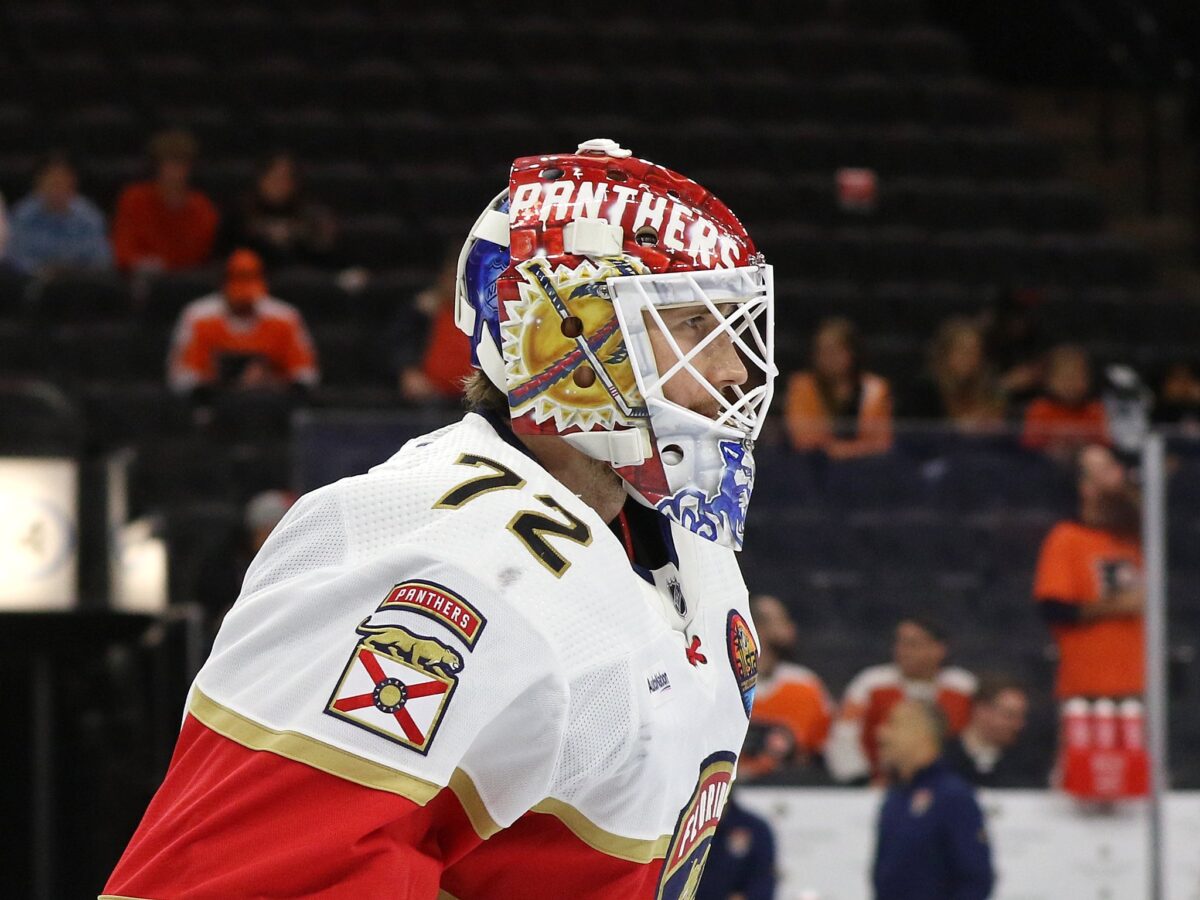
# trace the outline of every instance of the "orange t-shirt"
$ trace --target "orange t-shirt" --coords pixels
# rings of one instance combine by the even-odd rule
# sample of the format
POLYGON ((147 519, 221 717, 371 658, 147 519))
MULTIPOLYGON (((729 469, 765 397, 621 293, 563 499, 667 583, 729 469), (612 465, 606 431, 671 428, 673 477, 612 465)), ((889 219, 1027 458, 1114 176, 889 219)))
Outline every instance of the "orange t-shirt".
POLYGON ((805 667, 787 663, 780 663, 770 679, 759 679, 755 691, 752 720, 761 723, 771 722, 786 726, 793 735, 797 748, 810 753, 819 753, 824 745, 832 717, 831 704, 825 687, 817 675, 805 667))
POLYGON ((1021 443, 1026 448, 1038 450, 1062 443, 1073 444, 1109 444, 1109 439, 1106 414, 1101 401, 1093 401, 1079 407, 1069 407, 1045 397, 1033 401, 1028 407, 1025 415, 1021 443))
POLYGON ((127 186, 119 197, 113 223, 114 254, 119 268, 126 272, 146 258, 158 258, 169 271, 199 266, 210 260, 219 217, 214 204, 200 191, 190 190, 183 205, 177 208, 167 207, 157 186, 150 181, 127 186))
POLYGON ((470 353, 470 338, 455 325, 453 306, 441 308, 432 320, 425 354, 422 363, 422 371, 439 393, 448 396, 456 396, 463 392, 463 380, 473 372, 470 353))
POLYGON ((254 357, 264 361, 277 381, 315 384, 318 378, 314 348, 303 320, 295 307, 273 298, 263 298, 256 305, 253 317, 246 319, 232 317, 221 294, 213 294, 194 301, 183 312, 175 332, 169 365, 170 385, 177 390, 186 390, 216 381, 222 355, 254 357))
POLYGON ((834 432, 834 423, 821 395, 815 376, 807 371, 792 374, 787 387, 785 422, 793 447, 798 450, 825 450, 839 457, 852 457, 888 452, 892 443, 892 397, 887 379, 870 373, 863 373, 860 384, 861 396, 857 412, 855 437, 848 439, 838 439, 834 432))
MULTIPOLYGON (((1057 524, 1043 542, 1037 568, 1034 592, 1035 600, 1052 600, 1080 604, 1093 603, 1120 590, 1137 586, 1141 580, 1142 558, 1140 547, 1134 542, 1072 521, 1057 524)), ((1056 626, 1052 629, 1060 653, 1056 693, 1059 698, 1079 696, 1113 697, 1140 694, 1144 689, 1144 623, 1140 616, 1106 619, 1072 625, 1056 626)))

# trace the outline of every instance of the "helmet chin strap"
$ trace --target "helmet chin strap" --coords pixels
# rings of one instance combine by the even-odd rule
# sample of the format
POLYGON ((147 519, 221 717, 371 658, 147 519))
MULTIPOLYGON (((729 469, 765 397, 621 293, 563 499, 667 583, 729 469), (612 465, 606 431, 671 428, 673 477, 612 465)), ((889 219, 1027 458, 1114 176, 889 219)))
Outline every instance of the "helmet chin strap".
POLYGON ((581 432, 562 435, 564 441, 591 458, 608 462, 615 466, 627 466, 640 465, 652 455, 649 431, 640 428, 615 431, 581 432))
POLYGON ((485 333, 479 342, 476 349, 477 356, 480 366, 492 384, 502 391, 506 391, 506 382, 503 358, 499 350, 485 329, 485 333))

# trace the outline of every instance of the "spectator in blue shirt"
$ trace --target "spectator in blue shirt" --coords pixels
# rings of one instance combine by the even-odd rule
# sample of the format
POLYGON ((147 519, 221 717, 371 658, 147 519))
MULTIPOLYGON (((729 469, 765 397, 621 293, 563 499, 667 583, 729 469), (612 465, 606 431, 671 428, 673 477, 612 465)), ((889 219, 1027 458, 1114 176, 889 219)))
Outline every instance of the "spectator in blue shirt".
POLYGON ((986 900, 992 892, 994 877, 985 823, 971 786, 940 759, 947 728, 944 715, 936 705, 911 699, 897 704, 879 731, 881 759, 892 779, 879 818, 873 877, 876 900, 986 900))
POLYGON ((763 819, 739 806, 733 794, 723 814, 713 838, 696 900, 773 900, 775 893, 775 843, 769 824, 763 819))
POLYGON ((8 264, 22 273, 32 275, 51 274, 65 270, 107 270, 112 268, 112 256, 106 233, 104 216, 93 203, 79 194, 77 174, 69 159, 60 154, 51 154, 39 165, 35 174, 33 191, 13 208, 10 223, 10 237, 7 255, 8 264))

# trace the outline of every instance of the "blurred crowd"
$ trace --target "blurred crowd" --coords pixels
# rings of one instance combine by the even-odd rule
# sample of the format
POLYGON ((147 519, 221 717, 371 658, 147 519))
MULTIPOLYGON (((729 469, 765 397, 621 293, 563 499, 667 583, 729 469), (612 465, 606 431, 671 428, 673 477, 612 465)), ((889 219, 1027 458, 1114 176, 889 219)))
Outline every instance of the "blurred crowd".
MULTIPOLYGON (((204 394, 219 386, 309 388, 320 379, 320 358, 300 310, 270 293, 269 273, 288 267, 310 267, 336 272, 346 286, 361 285, 368 274, 344 262, 336 216, 306 194, 298 160, 284 150, 266 155, 239 198, 222 209, 192 182, 200 147, 188 131, 170 130, 154 135, 147 146, 147 177, 124 186, 109 217, 81 191, 77 164, 63 152, 49 152, 32 171, 30 193, 6 206, 0 197, 0 266, 35 280, 87 273, 127 278, 136 285, 159 274, 226 266, 224 286, 183 311, 170 351, 169 382, 176 390, 204 394)), ((1159 371, 1135 374, 1126 367, 1096 367, 1083 347, 1070 344, 1047 346, 1041 337, 1038 290, 1007 291, 977 315, 946 319, 929 342, 926 366, 895 383, 872 371, 855 323, 842 317, 823 320, 812 337, 809 366, 786 376, 783 407, 787 438, 794 448, 842 459, 885 453, 893 446, 896 420, 942 423, 965 435, 986 436, 1019 427, 1022 445, 1069 462, 1086 443, 1119 444, 1146 420, 1175 425, 1200 436, 1200 368, 1195 360, 1178 359, 1159 371)), ((453 324, 454 253, 450 253, 435 281, 415 298, 397 298, 394 324, 388 333, 388 362, 401 401, 413 404, 454 403, 469 367, 469 346, 453 324)), ((781 297, 781 327, 787 327, 786 296, 781 297)))
MULTIPOLYGON (((803 647, 786 598, 760 594, 751 598, 752 611, 760 639, 759 676, 748 739, 739 771, 745 779, 812 783, 885 784, 890 776, 881 749, 881 731, 898 703, 917 700, 937 706, 946 723, 945 762, 971 784, 988 787, 1045 787, 1056 780, 1056 761, 1045 750, 1022 741, 1032 692, 1008 672, 973 673, 950 662, 954 642, 946 624, 916 609, 903 612, 894 625, 891 659, 865 668, 851 679, 836 702, 820 674, 803 665, 803 647)), ((1029 596, 1057 645, 1058 671, 1053 695, 1062 704, 1074 698, 1120 700, 1139 699, 1144 690, 1143 585, 1139 498, 1123 463, 1105 445, 1085 446, 1077 459, 1078 516, 1056 524, 1044 539, 1029 596)))
POLYGON ((944 321, 929 343, 925 369, 900 386, 870 371, 856 325, 847 318, 827 318, 813 335, 809 368, 791 374, 786 385, 785 422, 789 441, 796 450, 820 452, 835 460, 886 453, 894 446, 894 422, 937 423, 967 437, 1001 436, 1015 429, 1024 448, 1045 453, 1065 464, 1073 464, 1082 448, 1093 443, 1130 451, 1151 422, 1176 426, 1191 437, 1200 436, 1200 368, 1192 361, 1177 361, 1159 373, 1146 373, 1158 390, 1145 389, 1141 376, 1126 365, 1107 366, 1100 378, 1085 347, 1067 343, 1045 347, 1038 337, 1038 292, 1014 290, 975 317, 957 316, 944 321))
MULTIPOLYGON (((53 151, 43 157, 32 172, 30 192, 8 208, 0 196, 0 268, 43 283, 62 277, 125 278, 136 289, 161 274, 224 269, 219 290, 198 298, 181 312, 166 362, 170 387, 204 402, 218 389, 295 390, 301 396, 320 380, 319 355, 300 309, 270 292, 269 273, 288 267, 307 267, 338 273, 339 283, 348 289, 360 286, 369 275, 339 258, 338 221, 329 209, 307 198, 296 159, 286 151, 266 155, 239 200, 222 209, 192 182, 200 148, 187 131, 171 130, 154 135, 147 146, 148 177, 124 186, 109 217, 81 191, 78 164, 63 152, 53 151)), ((398 298, 395 323, 388 337, 399 397, 411 403, 455 402, 469 368, 469 345, 453 325, 453 269, 447 269, 430 288, 414 298, 398 298)))

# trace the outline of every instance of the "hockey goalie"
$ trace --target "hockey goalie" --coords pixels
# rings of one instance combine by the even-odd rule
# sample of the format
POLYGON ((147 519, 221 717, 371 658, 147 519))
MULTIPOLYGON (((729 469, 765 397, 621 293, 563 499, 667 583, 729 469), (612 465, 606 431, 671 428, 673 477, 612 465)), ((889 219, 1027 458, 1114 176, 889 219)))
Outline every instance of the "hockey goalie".
POLYGON ((315 490, 297 502, 260 551, 194 685, 170 769, 105 889, 107 898, 300 897, 619 900, 693 897, 733 778, 755 690, 758 647, 736 558, 754 478, 752 450, 771 398, 774 377, 772 272, 733 213, 701 185, 599 138, 571 153, 517 159, 507 188, 488 205, 471 230, 459 261, 456 319, 471 339, 477 371, 468 385, 469 412, 454 425, 411 441, 371 472, 315 490))

